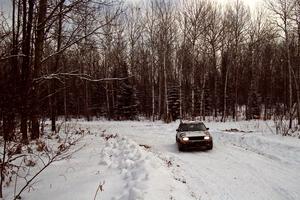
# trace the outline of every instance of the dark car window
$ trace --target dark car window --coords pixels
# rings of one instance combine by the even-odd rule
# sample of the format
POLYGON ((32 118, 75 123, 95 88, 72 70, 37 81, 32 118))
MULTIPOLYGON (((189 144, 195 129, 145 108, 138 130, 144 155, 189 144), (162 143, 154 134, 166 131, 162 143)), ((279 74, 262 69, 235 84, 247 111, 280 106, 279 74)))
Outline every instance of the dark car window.
POLYGON ((180 130, 178 131, 205 131, 206 129, 205 125, 203 123, 199 123, 197 124, 180 124, 178 129, 180 130))

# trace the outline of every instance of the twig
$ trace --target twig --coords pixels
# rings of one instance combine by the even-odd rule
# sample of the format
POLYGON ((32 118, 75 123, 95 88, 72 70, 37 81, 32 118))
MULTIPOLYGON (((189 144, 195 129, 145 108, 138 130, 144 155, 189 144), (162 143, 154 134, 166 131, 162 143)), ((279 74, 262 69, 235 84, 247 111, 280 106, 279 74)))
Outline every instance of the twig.
POLYGON ((103 181, 102 185, 100 182, 99 184, 96 191, 94 198, 94 200, 96 200, 96 199, 99 189, 102 193, 103 189, 103 185, 105 184, 105 181, 103 181))
MULTIPOLYGON (((26 183, 22 188, 16 196, 15 194, 14 200, 16 200, 20 198, 20 196, 22 193, 26 188, 31 186, 31 184, 36 178, 40 174, 50 165, 54 162, 57 161, 61 160, 66 157, 69 156, 75 152, 73 152, 71 153, 66 156, 62 156, 61 158, 62 153, 64 153, 68 151, 72 145, 73 145, 80 140, 80 139, 84 137, 82 136, 70 143, 69 143, 70 145, 65 147, 62 151, 58 151, 54 156, 50 157, 49 153, 45 154, 47 155, 49 159, 47 163, 43 163, 44 165, 35 175, 28 180, 27 181, 26 175, 24 178, 26 182, 26 183)), ((17 175, 18 177, 18 172, 17 175)), ((79 149, 81 149, 80 147, 79 149)))
POLYGON ((20 194, 26 189, 35 178, 49 166, 55 159, 58 155, 56 155, 47 163, 46 164, 42 169, 41 169, 31 178, 30 178, 19 192, 14 198, 14 200, 16 200, 20 198, 20 194))
MULTIPOLYGON (((14 190, 14 197, 16 197, 16 193, 17 183, 18 176, 17 175, 15 179, 14 190)), ((18 166, 16 174, 19 174, 19 171, 23 162, 25 158, 24 156, 22 160, 20 163, 19 168, 18 166)))
POLYGON ((265 122, 266 126, 268 127, 271 132, 275 135, 274 132, 266 121, 265 122))
POLYGON ((6 163, 10 163, 15 160, 19 158, 26 157, 27 155, 26 154, 22 154, 22 155, 17 156, 13 158, 7 160, 6 163))

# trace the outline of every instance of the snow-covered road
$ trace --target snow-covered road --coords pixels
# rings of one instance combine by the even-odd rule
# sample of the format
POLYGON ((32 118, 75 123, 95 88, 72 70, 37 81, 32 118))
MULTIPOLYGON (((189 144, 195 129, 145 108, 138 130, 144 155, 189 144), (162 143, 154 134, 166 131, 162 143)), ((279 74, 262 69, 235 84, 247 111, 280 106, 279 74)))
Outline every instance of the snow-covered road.
POLYGON ((168 158, 174 165, 181 166, 173 173, 184 181, 187 188, 190 193, 185 195, 187 200, 191 196, 195 199, 228 200, 234 199, 239 200, 243 199, 264 200, 286 200, 291 199, 295 200, 300 199, 300 147, 299 140, 295 138, 283 138, 279 136, 257 133, 248 133, 249 137, 244 133, 227 133, 220 130, 224 127, 214 127, 214 123, 208 125, 214 138, 214 149, 210 151, 179 152, 175 143, 175 131, 177 127, 177 123, 169 124, 145 122, 101 122, 88 124, 95 129, 100 128, 112 133, 117 133, 128 137, 137 143, 151 146, 151 151, 160 158, 168 158))
MULTIPOLYGON (((74 121, 69 124, 86 131, 87 134, 74 149, 82 147, 68 158, 54 163, 41 174, 35 184, 22 195, 22 199, 39 200, 87 200, 91 199, 112 200, 223 200, 300 200, 300 139, 293 137, 283 137, 271 133, 271 127, 260 121, 248 122, 206 123, 214 139, 214 148, 210 151, 197 151, 179 152, 175 142, 175 133, 179 122, 167 124, 160 122, 141 121, 137 122, 127 121, 123 122, 111 121, 78 122, 74 121), (96 189, 99 185, 103 186, 97 195, 96 189)), ((5 192, 6 199, 12 199, 14 189, 11 185, 5 192)), ((46 143, 56 143, 53 139, 46 143)))

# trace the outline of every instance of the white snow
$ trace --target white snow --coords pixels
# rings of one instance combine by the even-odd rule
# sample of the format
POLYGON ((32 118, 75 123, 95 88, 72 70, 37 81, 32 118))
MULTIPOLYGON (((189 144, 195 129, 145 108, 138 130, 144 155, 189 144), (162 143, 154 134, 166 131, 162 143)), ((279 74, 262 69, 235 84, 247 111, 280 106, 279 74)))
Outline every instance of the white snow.
MULTIPOLYGON (((89 129, 90 133, 85 136, 73 149, 83 147, 67 159, 55 162, 45 171, 40 175, 30 191, 26 190, 22 195, 22 199, 28 199, 33 200, 38 199, 77 200, 94 199, 98 186, 102 184, 103 191, 98 191, 96 199, 106 200, 127 200, 144 199, 149 200, 166 199, 187 200, 191 199, 212 200, 261 200, 265 199, 272 200, 300 199, 300 140, 295 137, 283 137, 272 133, 272 127, 261 121, 217 123, 213 122, 205 123, 209 128, 214 140, 214 149, 210 151, 199 151, 179 152, 175 143, 175 138, 178 122, 167 124, 160 122, 140 121, 130 121, 120 122, 103 120, 90 122, 69 122, 79 127, 89 129)), ((13 185, 5 189, 5 199, 11 199, 13 195, 13 185)))

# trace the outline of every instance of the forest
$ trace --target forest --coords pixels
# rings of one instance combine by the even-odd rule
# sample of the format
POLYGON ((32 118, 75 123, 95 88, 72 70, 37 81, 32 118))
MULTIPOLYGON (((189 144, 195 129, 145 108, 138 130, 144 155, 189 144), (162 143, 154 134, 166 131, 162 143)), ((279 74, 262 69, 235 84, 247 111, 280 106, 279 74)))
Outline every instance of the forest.
POLYGON ((43 131, 43 122, 50 119, 52 131, 56 131, 58 119, 84 118, 90 120, 95 117, 111 120, 135 120, 141 118, 170 122, 177 119, 213 119, 219 121, 261 119, 267 120, 275 118, 289 121, 289 129, 296 127, 300 120, 300 1, 284 0, 265 1, 263 5, 252 10, 240 0, 235 0, 225 5, 217 1, 201 0, 176 1, 166 0, 132 1, 104 0, 12 0, 8 10, 3 10, 0 14, 0 132, 6 141, 18 138, 25 144, 30 140, 39 138, 43 131))

